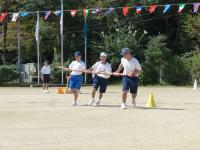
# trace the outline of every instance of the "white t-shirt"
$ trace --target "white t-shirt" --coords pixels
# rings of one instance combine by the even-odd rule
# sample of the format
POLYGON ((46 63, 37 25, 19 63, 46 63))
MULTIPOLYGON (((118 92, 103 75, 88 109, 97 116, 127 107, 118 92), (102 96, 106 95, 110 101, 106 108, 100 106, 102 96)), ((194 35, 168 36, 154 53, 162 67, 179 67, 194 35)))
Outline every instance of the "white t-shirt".
MULTIPOLYGON (((74 61, 69 65, 69 69, 76 70, 82 70, 86 69, 86 66, 84 62, 81 61, 77 62, 79 61, 74 61)), ((73 71, 72 70, 71 75, 81 75, 82 73, 83 72, 73 71)))
POLYGON ((136 58, 132 58, 132 59, 128 61, 127 59, 123 58, 121 60, 121 64, 123 65, 124 69, 123 73, 126 74, 130 73, 130 72, 134 71, 138 70, 136 71, 141 71, 141 69, 142 69, 140 64, 138 60, 136 58))
MULTIPOLYGON (((106 64, 101 63, 101 61, 97 62, 91 67, 93 68, 95 72, 102 72, 111 73, 112 72, 111 65, 110 64, 106 62, 106 64)), ((110 79, 110 75, 98 74, 97 75, 97 76, 108 79, 109 77, 110 79)))
POLYGON ((49 65, 45 66, 43 66, 41 70, 41 73, 44 74, 50 74, 51 72, 51 70, 49 65))

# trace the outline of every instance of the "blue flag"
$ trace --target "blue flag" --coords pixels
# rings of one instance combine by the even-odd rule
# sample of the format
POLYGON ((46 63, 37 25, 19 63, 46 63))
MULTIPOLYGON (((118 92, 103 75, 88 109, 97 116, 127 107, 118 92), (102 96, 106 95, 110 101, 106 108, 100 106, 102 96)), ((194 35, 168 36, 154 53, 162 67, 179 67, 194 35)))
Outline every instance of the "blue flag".
POLYGON ((28 16, 29 13, 25 12, 21 13, 20 14, 21 17, 25 17, 28 16))
POLYGON ((170 9, 171 5, 167 4, 169 5, 164 5, 163 15, 165 13, 170 9))

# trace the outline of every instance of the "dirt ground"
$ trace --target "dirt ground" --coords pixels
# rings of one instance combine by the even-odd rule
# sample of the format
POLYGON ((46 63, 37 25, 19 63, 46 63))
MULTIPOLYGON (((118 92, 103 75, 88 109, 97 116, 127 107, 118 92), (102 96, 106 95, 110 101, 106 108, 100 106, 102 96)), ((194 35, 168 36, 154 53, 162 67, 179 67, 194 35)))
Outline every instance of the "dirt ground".
MULTIPOLYGON (((129 107, 129 109, 123 110, 120 109, 121 99, 121 87, 117 86, 109 86, 108 93, 104 96, 101 107, 88 107, 86 105, 90 98, 91 87, 82 87, 83 94, 80 95, 78 103, 79 105, 75 107, 71 106, 73 95, 59 95, 55 93, 56 88, 51 88, 49 94, 43 94, 40 88, 0 88, 0 150, 200 150, 200 91, 193 91, 192 88, 178 87, 140 87, 137 99, 137 109, 129 107), (147 109, 146 106, 149 92, 153 91, 157 107, 156 109, 147 109)), ((130 105, 130 96, 128 103, 130 105)))

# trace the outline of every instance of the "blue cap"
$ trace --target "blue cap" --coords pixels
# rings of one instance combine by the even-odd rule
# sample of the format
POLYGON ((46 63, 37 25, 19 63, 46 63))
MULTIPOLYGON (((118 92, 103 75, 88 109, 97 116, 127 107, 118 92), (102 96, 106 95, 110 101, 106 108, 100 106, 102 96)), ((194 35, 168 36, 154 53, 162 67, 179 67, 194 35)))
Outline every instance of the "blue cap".
POLYGON ((76 51, 74 54, 74 56, 81 56, 81 55, 80 51, 76 51))
POLYGON ((123 48, 121 51, 120 55, 123 56, 127 53, 132 51, 128 48, 123 48))

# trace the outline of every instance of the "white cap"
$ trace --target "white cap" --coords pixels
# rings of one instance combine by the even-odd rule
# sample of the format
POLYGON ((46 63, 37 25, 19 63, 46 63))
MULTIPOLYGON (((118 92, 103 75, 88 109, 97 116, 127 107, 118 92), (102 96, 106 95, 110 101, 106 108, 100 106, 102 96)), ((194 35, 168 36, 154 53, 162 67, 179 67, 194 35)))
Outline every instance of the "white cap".
POLYGON ((103 51, 100 55, 100 56, 107 57, 107 54, 104 52, 103 51))

